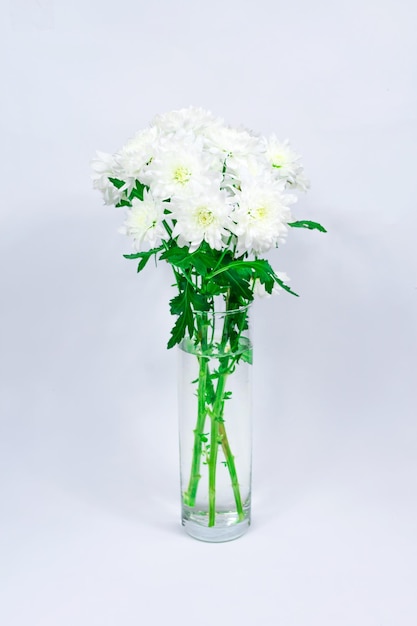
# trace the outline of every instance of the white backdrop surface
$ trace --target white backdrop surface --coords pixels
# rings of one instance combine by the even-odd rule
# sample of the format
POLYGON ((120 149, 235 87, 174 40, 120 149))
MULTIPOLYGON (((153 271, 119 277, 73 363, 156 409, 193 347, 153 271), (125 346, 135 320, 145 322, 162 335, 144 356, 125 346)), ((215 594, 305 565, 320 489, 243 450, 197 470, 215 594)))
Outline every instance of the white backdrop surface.
POLYGON ((272 626, 414 626, 417 622, 417 390, 417 304, 416 203, 417 83, 416 4, 410 0, 333 2, 213 1, 207 3, 158 1, 2 0, 1 11, 2 98, 0 102, 2 147, 1 265, 0 622, 6 626, 90 626, 239 623, 272 626), (136 276, 135 265, 121 258, 130 246, 117 232, 123 213, 103 205, 91 187, 89 163, 96 149, 113 152, 157 113, 190 105, 206 107, 229 122, 289 139, 301 154, 313 188, 296 206, 297 217, 324 222, 329 234, 291 232, 287 244, 270 256, 275 269, 288 273, 300 299, 285 294, 254 305, 254 485, 253 526, 246 536, 230 544, 205 545, 183 535, 179 522, 175 352, 165 349, 172 321, 168 309, 171 279, 166 267, 136 276))

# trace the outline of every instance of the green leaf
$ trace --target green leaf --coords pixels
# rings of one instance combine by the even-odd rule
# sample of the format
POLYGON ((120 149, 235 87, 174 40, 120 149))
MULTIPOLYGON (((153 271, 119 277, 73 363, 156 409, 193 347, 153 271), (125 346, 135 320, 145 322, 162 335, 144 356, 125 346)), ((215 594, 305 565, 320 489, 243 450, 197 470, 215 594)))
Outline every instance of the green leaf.
POLYGON ((197 292, 190 283, 183 279, 180 285, 180 293, 170 300, 170 308, 171 314, 178 315, 185 312, 187 308, 192 306, 196 311, 206 311, 210 310, 210 300, 205 296, 197 292))
POLYGON ((139 252, 138 253, 126 254, 123 255, 124 258, 131 260, 141 258, 147 253, 139 252))
POLYGON ((185 335, 186 326, 187 328, 185 317, 184 315, 180 315, 176 321, 172 330, 171 331, 171 336, 168 342, 167 347, 169 349, 173 347, 180 342, 185 335))
POLYGON ((252 364, 253 362, 253 353, 251 345, 249 339, 246 337, 240 337, 238 345, 238 350, 242 351, 240 355, 239 354, 239 359, 247 363, 252 364))
POLYGON ((192 303, 193 307, 196 311, 210 311, 210 304, 209 299, 205 296, 194 291, 190 289, 190 299, 192 303))
POLYGON ((254 280, 259 280, 261 284, 265 286, 266 291, 271 294, 273 289, 274 283, 274 279, 275 273, 268 261, 264 260, 258 260, 254 261, 245 261, 253 270, 253 276, 254 280))
POLYGON ((252 350, 248 350, 244 352, 243 352, 240 357, 242 360, 243 361, 249 363, 247 364, 251 364, 253 363, 253 359, 252 350))
POLYGON ((228 268, 224 268, 222 272, 212 274, 211 276, 213 281, 220 286, 225 286, 229 287, 235 297, 239 297, 249 301, 253 300, 253 291, 250 286, 247 273, 246 268, 233 267, 229 266, 228 268))
POLYGON ((129 200, 131 200, 134 198, 138 199, 143 202, 144 193, 144 189, 148 190, 150 188, 137 180, 135 182, 135 186, 131 191, 129 195, 129 200))
POLYGON ((264 285, 268 293, 271 293, 274 285, 274 272, 268 261, 264 260, 247 261, 243 260, 236 260, 225 265, 208 275, 208 280, 214 280, 214 282, 221 285, 228 284, 232 291, 234 297, 241 297, 248 301, 253 300, 253 282, 257 279, 264 285))
POLYGON ((291 290, 291 288, 287 285, 280 279, 275 274, 274 278, 275 280, 281 287, 283 289, 289 293, 297 297, 299 297, 299 294, 291 290))
POLYGON ((115 178, 109 177, 108 180, 118 189, 122 188, 125 185, 125 181, 115 178))
POLYGON ((205 276, 209 270, 215 266, 219 258, 219 251, 214 251, 204 242, 198 249, 191 253, 188 246, 180 247, 175 243, 167 250, 162 254, 160 258, 167 261, 172 265, 181 269, 185 270, 193 267, 200 276, 205 276))
POLYGON ((165 247, 161 246, 160 247, 154 248, 147 251, 144 251, 131 254, 123 255, 125 259, 141 259, 138 265, 137 271, 138 273, 143 270, 151 257, 151 256, 155 255, 165 247))
POLYGON ((194 317, 191 305, 191 298, 192 286, 183 278, 178 284, 180 291, 178 295, 171 299, 170 304, 170 310, 172 314, 179 316, 171 332, 171 337, 168 343, 168 349, 181 342, 184 337, 187 330, 190 337, 192 337, 194 330, 194 317))
POLYGON ((180 292, 180 293, 170 300, 170 311, 172 315, 182 315, 189 304, 187 292, 185 288, 185 290, 180 292))
POLYGON ((126 207, 130 207, 132 206, 131 202, 125 199, 121 199, 115 206, 117 207, 115 208, 126 207))
POLYGON ((227 284, 222 285, 218 284, 211 280, 205 282, 204 289, 205 293, 209 296, 215 297, 228 292, 228 288, 227 284))
POLYGON ((149 260, 150 256, 145 256, 147 257, 143 257, 139 263, 137 269, 137 273, 138 273, 144 269, 147 264, 149 260))
POLYGON ((167 345, 168 349, 172 348, 177 344, 181 342, 184 337, 187 329, 190 336, 192 335, 194 326, 194 322, 192 314, 191 309, 187 309, 184 313, 179 315, 178 319, 177 319, 171 332, 171 337, 167 345))
POLYGON ((288 223, 288 226, 295 228, 306 228, 312 230, 318 230, 321 232, 327 232, 327 230, 320 224, 316 222, 307 220, 299 220, 301 221, 291 222, 293 223, 288 223))
POLYGON ((190 263, 195 269, 198 274, 202 276, 206 275, 209 269, 213 267, 212 263, 205 254, 200 252, 199 254, 194 253, 190 259, 190 263))
POLYGON ((188 247, 180 247, 176 244, 175 244, 167 250, 160 256, 160 260, 165 260, 171 264, 182 269, 186 269, 189 265, 188 259, 190 255, 188 247))

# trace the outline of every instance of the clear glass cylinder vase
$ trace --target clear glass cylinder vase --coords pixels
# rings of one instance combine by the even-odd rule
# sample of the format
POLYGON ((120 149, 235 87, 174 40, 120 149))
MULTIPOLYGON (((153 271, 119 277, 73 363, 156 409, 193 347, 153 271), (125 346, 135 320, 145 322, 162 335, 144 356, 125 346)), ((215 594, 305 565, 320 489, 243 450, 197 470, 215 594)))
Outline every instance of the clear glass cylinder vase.
POLYGON ((195 313, 195 337, 183 340, 179 347, 178 388, 182 524, 188 534, 203 541, 216 542, 228 541, 239 537, 248 529, 250 522, 252 431, 251 414, 251 383, 252 349, 249 321, 249 307, 230 311, 195 313))

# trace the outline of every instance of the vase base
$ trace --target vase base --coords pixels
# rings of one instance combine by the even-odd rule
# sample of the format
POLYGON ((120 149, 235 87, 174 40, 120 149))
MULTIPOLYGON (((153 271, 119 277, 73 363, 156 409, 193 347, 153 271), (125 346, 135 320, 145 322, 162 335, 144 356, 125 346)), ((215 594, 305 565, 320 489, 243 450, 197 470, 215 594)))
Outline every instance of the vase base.
POLYGON ((217 513, 214 526, 208 526, 208 514, 204 513, 197 514, 187 507, 184 507, 183 513, 182 524, 186 532, 192 537, 200 541, 217 543, 231 541, 240 537, 248 530, 250 523, 249 511, 245 511, 245 517, 242 521, 238 521, 237 515, 231 512, 217 513))

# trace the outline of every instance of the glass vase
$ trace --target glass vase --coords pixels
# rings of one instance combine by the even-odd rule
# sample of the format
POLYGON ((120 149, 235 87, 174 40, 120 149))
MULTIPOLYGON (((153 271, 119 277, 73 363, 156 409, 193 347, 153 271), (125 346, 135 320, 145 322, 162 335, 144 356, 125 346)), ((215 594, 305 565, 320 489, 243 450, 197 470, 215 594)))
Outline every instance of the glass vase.
POLYGON ((183 340, 179 348, 178 381, 181 496, 182 510, 182 523, 187 533, 197 539, 210 542, 228 541, 239 537, 248 529, 250 522, 252 428, 251 419, 251 382, 252 346, 249 331, 249 308, 245 307, 237 310, 218 312, 196 312, 194 337, 183 340))

